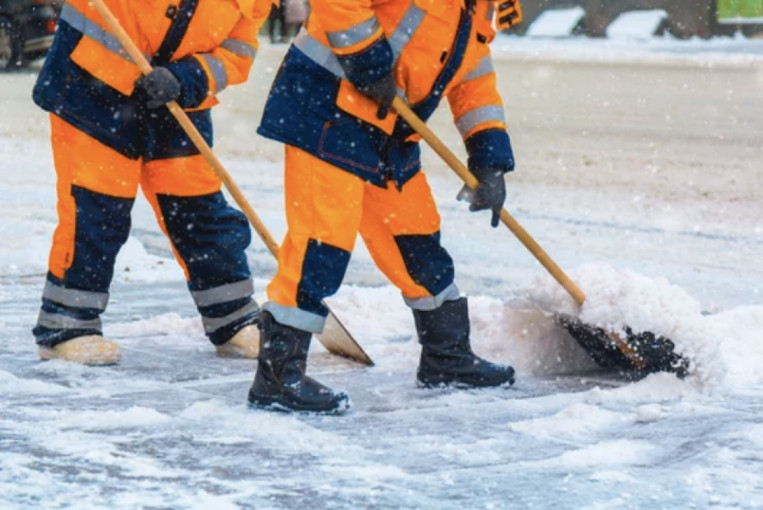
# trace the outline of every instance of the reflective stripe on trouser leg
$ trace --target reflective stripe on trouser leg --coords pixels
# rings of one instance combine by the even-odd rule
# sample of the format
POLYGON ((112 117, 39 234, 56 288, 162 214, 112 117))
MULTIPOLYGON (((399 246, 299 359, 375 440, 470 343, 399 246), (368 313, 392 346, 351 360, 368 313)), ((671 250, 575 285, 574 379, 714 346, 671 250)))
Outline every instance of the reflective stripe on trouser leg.
POLYGON ((360 233, 377 265, 384 273, 401 291, 407 305, 414 309, 429 310, 438 308, 445 301, 459 299, 459 293, 454 283, 454 271, 452 259, 440 243, 440 217, 424 174, 419 172, 398 191, 390 182, 387 189, 367 185, 360 233))
POLYGON ((33 332, 39 345, 51 346, 78 336, 101 333, 100 313, 105 309, 117 253, 129 236, 131 208, 137 188, 140 171, 140 162, 125 157, 58 118, 51 115, 51 136, 57 177, 58 221, 50 254, 48 275, 40 314, 33 332))
POLYGON ((108 293, 103 293, 64 287, 64 282, 49 273, 42 297, 42 306, 38 316, 37 323, 33 331, 38 344, 50 347, 70 339, 87 335, 100 335, 102 330, 100 315, 105 309, 108 301, 108 293))
POLYGON ((252 278, 203 290, 192 290, 191 294, 201 315, 205 332, 216 345, 224 343, 230 339, 238 330, 247 325, 254 323, 259 313, 259 308, 252 298, 254 288, 252 278))
POLYGON ((338 290, 345 273, 360 225, 365 184, 361 179, 291 146, 286 146, 285 194, 286 198, 288 231, 279 252, 278 272, 267 288, 269 302, 263 305, 263 309, 271 313, 277 322, 300 329, 317 333, 322 332, 328 310, 320 303, 324 298, 333 294, 338 290))
POLYGON ((200 155, 183 157, 154 160, 146 164, 141 184, 145 195, 153 207, 161 228, 170 239, 176 258, 185 271, 189 287, 203 320, 205 332, 212 342, 218 345, 227 341, 240 329, 256 320, 258 308, 252 299, 253 287, 245 251, 252 238, 246 216, 229 205, 220 191, 221 181, 200 155))

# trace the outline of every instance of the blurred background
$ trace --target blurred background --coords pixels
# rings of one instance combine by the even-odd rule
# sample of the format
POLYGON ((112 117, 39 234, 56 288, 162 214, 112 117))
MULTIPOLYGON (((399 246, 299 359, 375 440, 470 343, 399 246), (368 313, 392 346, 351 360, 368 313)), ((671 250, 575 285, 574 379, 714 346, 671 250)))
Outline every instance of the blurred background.
MULTIPOLYGON (((521 36, 556 38, 575 36, 602 38, 626 35, 636 37, 664 36, 682 39, 739 36, 751 38, 763 38, 763 0, 523 0, 522 5, 524 20, 508 32, 521 36)), ((44 56, 52 41, 57 15, 63 0, 0 0, 0 70, 19 69, 44 56)), ((271 43, 288 43, 310 10, 306 0, 282 0, 273 6, 273 12, 263 31, 271 43)))

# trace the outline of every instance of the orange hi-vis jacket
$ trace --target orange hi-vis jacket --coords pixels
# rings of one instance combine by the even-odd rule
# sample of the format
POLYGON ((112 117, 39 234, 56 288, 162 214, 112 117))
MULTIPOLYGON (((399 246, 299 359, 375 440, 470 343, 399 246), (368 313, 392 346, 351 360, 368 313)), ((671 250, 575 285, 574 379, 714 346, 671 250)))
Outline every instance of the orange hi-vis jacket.
POLYGON ((393 70, 399 93, 423 119, 428 119, 443 97, 447 98, 456 124, 466 143, 471 165, 485 165, 509 171, 514 165, 501 98, 498 92, 488 44, 494 39, 493 16, 495 3, 485 0, 466 3, 462 0, 313 0, 311 16, 287 54, 267 102, 259 132, 265 136, 290 144, 376 184, 382 185, 391 178, 400 186, 420 169, 418 138, 406 124, 393 113, 382 120, 376 118, 377 104, 356 90, 393 70))
MULTIPOLYGON (((257 50, 257 31, 269 14, 272 0, 105 0, 131 38, 154 66, 166 66, 181 83, 180 105, 193 113, 192 119, 211 143, 211 121, 207 110, 217 103, 215 95, 230 85, 246 81, 257 50)), ((139 125, 149 117, 143 110, 141 93, 133 88, 140 72, 95 9, 85 0, 67 0, 62 9, 56 38, 35 86, 34 99, 43 108, 57 115, 84 132, 129 157, 173 157, 172 151, 153 150, 151 140, 145 140, 139 125)), ((176 144, 188 145, 186 139, 178 133, 176 144)))

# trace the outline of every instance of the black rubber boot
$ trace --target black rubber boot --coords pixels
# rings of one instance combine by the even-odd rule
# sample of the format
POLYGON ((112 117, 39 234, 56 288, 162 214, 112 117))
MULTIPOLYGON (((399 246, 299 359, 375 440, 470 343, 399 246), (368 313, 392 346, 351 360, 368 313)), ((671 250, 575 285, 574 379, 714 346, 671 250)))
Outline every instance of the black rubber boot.
POLYGON ((260 339, 260 347, 257 371, 248 395, 248 400, 250 407, 287 411, 333 414, 341 414, 351 406, 347 394, 338 393, 305 375, 307 356, 312 333, 277 323, 270 313, 263 311, 259 317, 260 339))
POLYGON ((454 301, 447 301, 438 309, 431 311, 414 310, 414 316, 420 343, 423 345, 417 376, 419 383, 427 387, 450 384, 459 386, 480 387, 496 386, 514 383, 514 370, 511 366, 493 364, 476 356, 471 349, 469 338, 470 328, 467 299, 461 298, 454 301))

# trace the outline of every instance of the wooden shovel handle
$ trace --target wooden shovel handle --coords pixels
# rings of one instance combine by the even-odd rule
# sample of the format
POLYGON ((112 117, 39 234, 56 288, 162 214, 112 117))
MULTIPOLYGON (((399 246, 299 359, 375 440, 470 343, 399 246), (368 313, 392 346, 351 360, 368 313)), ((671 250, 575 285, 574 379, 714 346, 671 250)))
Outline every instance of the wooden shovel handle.
MULTIPOLYGON (((193 143, 213 169, 250 222, 257 233, 272 254, 277 256, 279 245, 273 238, 240 189, 187 115, 177 103, 173 101, 166 105, 193 143)), ((127 53, 144 75, 152 72, 152 66, 135 44, 108 7, 104 4, 103 0, 90 0, 90 2, 98 12, 127 53)))
MULTIPOLYGON (((464 182, 470 189, 475 189, 479 183, 477 179, 459 159, 411 109, 400 97, 396 97, 392 105, 399 115, 416 131, 464 182)), ((504 207, 500 215, 501 220, 553 277, 561 284, 580 306, 585 302, 585 294, 552 259, 504 207)))

